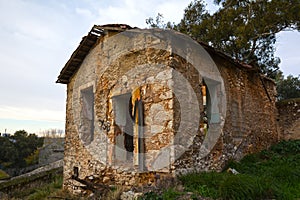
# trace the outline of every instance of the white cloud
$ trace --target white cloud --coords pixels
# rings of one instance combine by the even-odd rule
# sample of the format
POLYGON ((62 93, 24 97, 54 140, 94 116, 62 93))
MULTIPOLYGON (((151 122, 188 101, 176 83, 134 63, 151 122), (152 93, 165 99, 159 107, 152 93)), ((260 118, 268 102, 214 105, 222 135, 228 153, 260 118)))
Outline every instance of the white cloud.
POLYGON ((150 17, 155 17, 159 13, 163 14, 165 22, 169 21, 174 22, 179 22, 183 15, 184 9, 188 4, 189 0, 180 1, 174 0, 165 1, 159 0, 148 1, 142 0, 144 1, 132 0, 122 0, 117 2, 118 4, 111 5, 104 7, 99 8, 98 13, 98 19, 96 20, 99 24, 116 23, 124 23, 132 26, 136 26, 140 28, 143 28, 147 26, 145 20, 150 17))
POLYGON ((0 106, 0 119, 13 119, 22 120, 27 119, 25 120, 45 121, 58 121, 63 122, 65 118, 64 119, 64 115, 63 111, 48 110, 46 109, 41 110, 32 108, 18 107, 0 106))
POLYGON ((75 10, 77 14, 78 14, 84 17, 88 18, 92 18, 93 16, 92 12, 90 10, 81 8, 76 8, 75 10))
POLYGON ((166 22, 171 21, 169 22, 174 22, 178 23, 183 17, 184 12, 184 8, 186 8, 190 1, 191 0, 184 0, 179 2, 171 1, 165 1, 161 4, 158 5, 157 8, 158 13, 163 14, 164 20, 166 22))
MULTIPOLYGON (((30 119, 35 120, 64 120, 65 112, 65 100, 66 90, 65 85, 59 85, 55 84, 56 78, 62 68, 78 45, 82 38, 91 28, 93 24, 123 23, 142 28, 147 26, 145 22, 146 18, 152 17, 156 17, 157 13, 161 13, 165 17, 164 21, 179 22, 183 15, 184 10, 191 0, 154 0, 150 1, 142 0, 122 0, 100 1, 96 0, 66 1, 55 0, 47 1, 23 0, 10 0, 8 1, 0 0, 0 76, 0 119, 8 118, 22 120, 30 119)), ((282 57, 282 65, 285 71, 292 68, 292 73, 299 73, 299 61, 297 53, 299 50, 299 40, 293 40, 292 43, 284 42, 279 47, 280 56, 282 57)), ((212 0, 206 0, 211 5, 212 0)))

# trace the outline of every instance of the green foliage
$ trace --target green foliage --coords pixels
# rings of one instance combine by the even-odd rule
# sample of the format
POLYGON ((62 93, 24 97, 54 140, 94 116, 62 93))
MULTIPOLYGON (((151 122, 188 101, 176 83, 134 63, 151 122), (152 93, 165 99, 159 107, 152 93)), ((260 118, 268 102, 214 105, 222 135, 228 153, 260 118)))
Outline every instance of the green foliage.
POLYGON ((208 196, 214 198, 218 197, 218 193, 217 189, 219 185, 219 183, 225 177, 221 174, 216 172, 213 172, 209 173, 199 173, 201 174, 193 173, 189 174, 179 177, 179 181, 180 179, 184 184, 185 189, 188 191, 196 193, 202 196, 208 196))
MULTIPOLYGON (((63 176, 62 172, 62 168, 56 168, 51 170, 42 172, 29 176, 19 177, 5 181, 0 184, 0 191, 10 191, 11 199, 28 199, 30 196, 30 199, 50 199, 46 197, 42 198, 41 196, 45 196, 47 192, 49 196, 55 196, 57 191, 58 193, 62 187, 63 176)), ((73 198, 67 198, 70 199, 75 199, 73 198)))
POLYGON ((29 200, 33 200, 48 199, 48 197, 56 191, 60 190, 62 187, 63 177, 61 176, 56 176, 54 179, 51 183, 38 188, 34 189, 30 195, 25 199, 29 200))
POLYGON ((138 199, 140 200, 170 200, 177 199, 175 198, 182 194, 182 192, 177 191, 173 188, 168 188, 170 189, 166 189, 162 194, 163 195, 160 195, 156 193, 151 191, 152 192, 148 192, 146 193, 141 197, 138 199))
POLYGON ((293 141, 282 141, 280 142, 276 145, 272 146, 269 150, 271 152, 278 153, 276 154, 283 155, 295 155, 300 154, 300 140, 295 140, 293 141))
POLYGON ((12 164, 18 158, 19 154, 19 153, 16 148, 13 142, 10 138, 6 137, 0 137, 0 153, 1 151, 0 158, 0 162, 2 166, 8 166, 12 164))
POLYGON ((300 97, 300 74, 298 77, 294 77, 291 75, 287 76, 285 79, 281 72, 280 74, 277 75, 276 80, 277 89, 278 95, 278 100, 290 99, 291 98, 296 98, 300 97))
POLYGON ((145 193, 141 198, 140 196, 139 200, 163 200, 163 198, 161 196, 154 192, 149 192, 145 193))
POLYGON ((150 27, 155 28, 165 28, 166 26, 166 25, 163 20, 163 15, 160 13, 158 13, 158 14, 155 19, 155 20, 151 17, 150 16, 147 20, 146 18, 146 25, 147 23, 150 27))
POLYGON ((177 191, 172 188, 170 188, 166 190, 162 195, 162 199, 165 200, 172 200, 177 199, 175 198, 181 194, 181 193, 177 191))
POLYGON ((42 146, 43 144, 43 138, 39 138, 34 134, 28 134, 25 130, 21 130, 16 132, 13 136, 5 137, 0 137, 0 153, 1 151, 0 158, 0 164, 4 167, 24 167, 28 164, 33 164, 37 159, 37 155, 35 155, 39 152, 35 152, 37 148, 42 146), (27 162, 26 164, 26 160, 27 158, 27 162), (9 165, 6 164, 9 163, 9 165))
POLYGON ((210 15, 205 8, 204 0, 193 0, 184 11, 184 16, 180 23, 176 25, 167 24, 170 26, 162 25, 162 15, 157 16, 156 21, 161 23, 155 23, 153 19, 151 26, 172 28, 189 35, 196 40, 205 42, 236 59, 242 62, 256 66, 265 74, 272 78, 276 77, 279 67, 280 59, 274 56, 275 51, 276 33, 286 30, 299 30, 300 8, 300 0, 273 0, 267 1, 259 0, 255 1, 243 0, 218 0, 214 1, 220 6, 219 10, 210 15))
POLYGON ((28 166, 31 165, 38 164, 39 156, 39 151, 40 153, 39 149, 36 149, 35 151, 25 158, 24 158, 26 162, 27 167, 28 166))
POLYGON ((231 175, 226 177, 220 184, 219 191, 218 191, 220 196, 224 199, 257 199, 261 197, 263 192, 262 184, 261 183, 258 177, 247 175, 239 174, 237 175, 231 175))
POLYGON ((227 168, 231 167, 241 173, 237 175, 230 174, 225 171, 222 173, 213 172, 205 173, 195 173, 182 176, 180 178, 186 191, 190 191, 205 197, 210 197, 214 199, 222 198, 223 199, 296 199, 300 198, 300 140, 293 141, 283 141, 259 153, 246 156, 239 162, 229 162, 227 168))

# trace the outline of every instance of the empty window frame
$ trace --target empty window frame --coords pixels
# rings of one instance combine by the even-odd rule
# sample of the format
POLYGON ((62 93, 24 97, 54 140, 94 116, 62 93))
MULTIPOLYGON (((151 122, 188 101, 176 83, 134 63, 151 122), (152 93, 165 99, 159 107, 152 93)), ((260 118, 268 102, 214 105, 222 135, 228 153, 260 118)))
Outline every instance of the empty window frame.
POLYGON ((117 161, 128 161, 132 162, 133 157, 134 145, 133 141, 134 129, 133 127, 134 123, 132 115, 131 93, 127 93, 125 94, 124 94, 113 97, 113 106, 115 121, 114 127, 116 139, 115 157, 117 161))
POLYGON ((84 144, 87 145, 91 143, 93 141, 94 137, 94 95, 93 88, 92 86, 85 89, 81 90, 81 102, 80 121, 80 137, 84 144))

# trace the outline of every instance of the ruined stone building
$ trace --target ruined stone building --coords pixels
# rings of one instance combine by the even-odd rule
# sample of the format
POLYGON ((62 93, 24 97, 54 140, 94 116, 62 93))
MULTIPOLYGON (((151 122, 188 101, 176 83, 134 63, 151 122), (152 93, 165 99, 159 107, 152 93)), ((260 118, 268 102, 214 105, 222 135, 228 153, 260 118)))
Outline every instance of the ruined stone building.
POLYGON ((115 25, 94 26, 82 40, 60 73, 57 83, 67 84, 67 100, 64 169, 64 188, 74 191, 80 190, 80 186, 85 183, 117 184, 130 186, 155 184, 159 179, 193 171, 220 170, 229 159, 239 159, 244 155, 267 147, 278 140, 276 121, 275 94, 275 85, 273 81, 259 74, 256 68, 238 62, 205 44, 196 42, 186 35, 171 30, 141 29, 119 24, 115 25))

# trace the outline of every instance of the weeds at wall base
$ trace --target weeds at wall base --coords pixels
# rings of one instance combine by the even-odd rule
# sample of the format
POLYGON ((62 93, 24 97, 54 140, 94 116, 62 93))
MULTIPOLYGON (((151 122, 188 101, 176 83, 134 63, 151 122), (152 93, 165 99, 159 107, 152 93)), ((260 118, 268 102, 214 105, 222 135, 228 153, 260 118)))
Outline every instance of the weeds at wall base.
MULTIPOLYGON (((184 188, 185 193, 190 192, 194 194, 195 198, 200 196, 215 199, 282 199, 300 199, 300 140, 295 140, 293 141, 283 141, 259 153, 246 156, 239 162, 230 161, 223 173, 212 172, 196 173, 189 174, 179 177, 180 180, 184 188), (240 173, 236 175, 225 172, 229 167, 235 169, 240 173)), ((165 191, 160 195, 153 193, 148 193, 142 198, 146 200, 155 199, 169 199, 165 194, 171 191, 165 191)))

